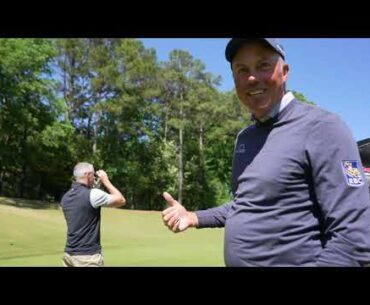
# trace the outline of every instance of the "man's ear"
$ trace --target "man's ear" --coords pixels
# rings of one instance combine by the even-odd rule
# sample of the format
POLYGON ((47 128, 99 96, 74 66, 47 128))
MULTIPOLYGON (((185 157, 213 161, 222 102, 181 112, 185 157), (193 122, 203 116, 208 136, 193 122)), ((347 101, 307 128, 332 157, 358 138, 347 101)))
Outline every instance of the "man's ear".
POLYGON ((283 63, 282 72, 284 80, 285 81, 287 80, 289 73, 289 69, 290 71, 289 65, 285 63, 283 63))

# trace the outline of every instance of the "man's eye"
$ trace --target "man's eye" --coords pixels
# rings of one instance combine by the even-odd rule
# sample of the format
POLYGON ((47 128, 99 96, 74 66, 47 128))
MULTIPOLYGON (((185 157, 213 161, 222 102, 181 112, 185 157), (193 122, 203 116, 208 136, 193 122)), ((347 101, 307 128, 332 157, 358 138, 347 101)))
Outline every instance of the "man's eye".
POLYGON ((261 69, 267 69, 271 67, 271 64, 268 62, 263 62, 259 65, 261 69))
POLYGON ((239 69, 238 69, 237 73, 240 74, 244 74, 248 72, 246 68, 241 68, 239 69))

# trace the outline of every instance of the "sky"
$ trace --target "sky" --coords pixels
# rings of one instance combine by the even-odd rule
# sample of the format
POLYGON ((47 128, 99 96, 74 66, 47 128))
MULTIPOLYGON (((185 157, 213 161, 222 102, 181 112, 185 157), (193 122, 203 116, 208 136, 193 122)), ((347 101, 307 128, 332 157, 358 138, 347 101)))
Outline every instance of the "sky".
MULTIPOLYGON (((322 108, 337 114, 344 120, 351 130, 356 141, 370 137, 370 38, 322 38, 318 39, 310 38, 283 38, 279 40, 283 45, 286 52, 286 60, 290 67, 288 83, 288 88, 302 93, 306 98, 322 108)), ((230 67, 224 56, 225 48, 229 39, 217 38, 151 38, 141 40, 146 48, 155 48, 158 60, 163 61, 168 60, 169 52, 175 49, 185 50, 191 53, 194 58, 199 59, 206 65, 206 71, 222 76, 222 82, 219 88, 223 92, 234 88, 230 67)))

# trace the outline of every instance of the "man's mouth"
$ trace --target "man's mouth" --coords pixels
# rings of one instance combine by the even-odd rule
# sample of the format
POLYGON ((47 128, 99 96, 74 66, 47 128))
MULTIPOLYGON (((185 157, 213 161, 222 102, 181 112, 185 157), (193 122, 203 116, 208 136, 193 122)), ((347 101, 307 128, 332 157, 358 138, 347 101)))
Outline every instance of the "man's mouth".
POLYGON ((254 91, 250 91, 248 94, 248 95, 253 96, 257 96, 264 93, 266 90, 252 90, 254 91))

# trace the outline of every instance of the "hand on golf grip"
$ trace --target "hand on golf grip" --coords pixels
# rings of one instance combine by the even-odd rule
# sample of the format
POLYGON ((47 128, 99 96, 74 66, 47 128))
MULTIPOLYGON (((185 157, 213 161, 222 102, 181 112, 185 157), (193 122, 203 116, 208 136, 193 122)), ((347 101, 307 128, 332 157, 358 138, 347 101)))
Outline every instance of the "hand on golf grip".
POLYGON ((185 208, 168 193, 164 191, 163 196, 167 202, 170 207, 166 209, 162 212, 162 217, 165 225, 171 230, 175 233, 185 231, 191 224, 191 218, 189 214, 185 208))

